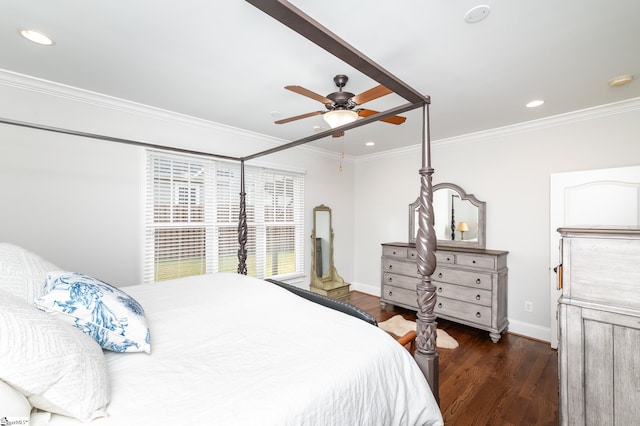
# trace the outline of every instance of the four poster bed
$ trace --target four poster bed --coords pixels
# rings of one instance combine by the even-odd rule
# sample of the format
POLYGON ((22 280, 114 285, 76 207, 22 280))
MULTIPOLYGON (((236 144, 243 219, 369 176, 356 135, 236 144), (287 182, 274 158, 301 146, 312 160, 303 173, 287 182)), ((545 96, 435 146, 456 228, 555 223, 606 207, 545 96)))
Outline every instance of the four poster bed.
MULTIPOLYGON (((69 290, 76 284, 68 275, 52 274, 57 268, 32 253, 0 244, 0 261, 28 265, 17 279, 0 275, 0 327, 15 327, 0 331, 0 379, 22 392, 32 405, 56 413, 46 420, 56 426, 91 420, 97 425, 181 423, 250 424, 443 424, 438 407, 438 355, 436 350, 435 289, 430 277, 436 267, 436 239, 433 227, 432 192, 429 135, 429 98, 421 95, 287 2, 275 0, 246 0, 408 101, 403 105, 337 128, 347 130, 416 108, 423 108, 423 149, 417 238, 418 270, 423 279, 417 287, 418 312, 415 360, 387 334, 371 324, 366 314, 347 304, 330 302, 317 295, 277 283, 247 277, 247 229, 244 176, 241 183, 239 228, 238 274, 213 274, 129 287, 123 297, 144 308, 143 317, 147 322, 147 341, 151 329, 151 354, 105 351, 104 360, 94 359, 99 372, 83 372, 112 394, 104 416, 105 396, 84 388, 79 394, 89 394, 95 401, 67 406, 55 401, 56 381, 43 390, 37 383, 14 383, 23 379, 4 361, 11 358, 11 350, 24 344, 14 337, 29 333, 11 318, 4 318, 12 312, 31 321, 46 321, 20 304, 35 299, 39 309, 61 318, 73 311, 67 304, 60 312, 60 299, 47 306, 47 291, 69 290), (251 315, 239 316, 233 306, 241 306, 251 315)), ((4 119, 2 123, 153 148, 147 143, 4 119)), ((334 134, 333 129, 242 158, 223 157, 239 161, 243 177, 244 162, 334 134)), ((219 157, 213 154, 168 148, 173 151, 219 157)), ((92 359, 88 348, 80 358, 92 359)), ((89 278, 72 276, 85 284, 89 278)), ((32 426, 43 419, 32 416, 32 426)), ((12 268, 0 264, 0 273, 12 268)))

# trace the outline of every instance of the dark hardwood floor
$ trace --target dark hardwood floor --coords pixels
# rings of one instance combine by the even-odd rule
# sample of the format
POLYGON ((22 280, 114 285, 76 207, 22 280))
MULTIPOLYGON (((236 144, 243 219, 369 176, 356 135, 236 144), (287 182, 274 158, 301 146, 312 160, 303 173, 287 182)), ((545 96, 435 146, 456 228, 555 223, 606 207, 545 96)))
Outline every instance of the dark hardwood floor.
MULTIPOLYGON (((438 320, 438 327, 444 330, 458 341, 459 347, 451 350, 439 348, 440 382, 440 406, 446 425, 558 425, 558 391, 557 352, 546 343, 507 333, 494 345, 487 332, 443 320, 438 320)), ((371 314, 380 322, 401 313, 405 318, 415 320, 415 313, 401 308, 385 310, 380 307, 378 297, 354 291, 350 295, 350 302, 371 314)))

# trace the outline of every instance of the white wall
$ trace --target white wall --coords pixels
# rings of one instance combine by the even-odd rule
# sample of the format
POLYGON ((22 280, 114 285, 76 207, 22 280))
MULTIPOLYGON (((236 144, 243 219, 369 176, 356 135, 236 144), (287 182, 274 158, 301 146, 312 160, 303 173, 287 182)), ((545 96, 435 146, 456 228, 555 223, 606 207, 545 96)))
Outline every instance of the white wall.
MULTIPOLYGON (((640 99, 482 133, 443 141, 434 141, 432 151, 433 183, 453 182, 487 203, 487 249, 508 250, 509 284, 509 310, 510 330, 545 340, 549 339, 549 178, 551 173, 625 166, 640 164, 640 99), (524 301, 533 301, 533 313, 524 312, 524 301)), ((355 287, 379 294, 381 242, 407 241, 408 205, 418 197, 421 153, 418 145, 412 148, 357 159, 355 187, 355 287)))
MULTIPOLYGON (((433 143, 434 183, 452 182, 487 202, 487 248, 509 251, 509 317, 512 331, 548 340, 549 322, 549 174, 558 172, 626 166, 640 164, 640 100, 635 100, 549 119, 433 143), (524 313, 524 300, 533 302, 533 313, 524 313)), ((141 281, 143 148, 0 124, 0 241, 23 245, 66 269, 89 273, 118 285, 131 285, 141 281)), ((343 172, 338 171, 339 155, 301 146, 256 160, 253 164, 306 170, 305 205, 305 236, 311 236, 312 208, 322 203, 333 208, 336 270, 356 289, 380 294, 380 243, 408 240, 408 205, 418 196, 421 153, 417 144, 410 148, 355 159, 345 158, 343 172)), ((244 131, 5 72, 0 71, 0 117, 241 157, 285 142, 244 131)), ((300 285, 309 285, 310 237, 305 252, 305 276, 300 285)))
MULTIPOLYGON (((142 281, 142 204, 144 149, 139 147, 4 124, 0 125, 0 241, 24 246, 63 268, 93 275, 119 286, 132 285, 142 281)), ((245 156, 286 142, 144 106, 6 72, 0 72, 0 117, 10 119, 207 152, 235 156, 245 156)), ((334 214, 336 266, 347 280, 353 279, 350 254, 355 252, 349 230, 353 228, 353 195, 354 161, 348 158, 343 160, 343 172, 338 171, 340 160, 339 155, 307 147, 298 147, 246 163, 305 171, 305 235, 311 236, 313 206, 324 204, 333 207, 334 214)), ((310 237, 305 252, 305 275, 310 272, 310 237)), ((300 284, 309 284, 308 275, 300 284)))

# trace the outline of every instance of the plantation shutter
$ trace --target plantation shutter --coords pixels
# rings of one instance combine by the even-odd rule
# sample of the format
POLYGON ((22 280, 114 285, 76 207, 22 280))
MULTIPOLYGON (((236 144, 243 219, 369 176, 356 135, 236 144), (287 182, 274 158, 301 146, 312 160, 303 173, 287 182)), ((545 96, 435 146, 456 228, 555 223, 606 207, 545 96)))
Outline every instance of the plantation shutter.
POLYGON ((302 270, 304 263, 304 221, 303 212, 304 182, 297 174, 278 171, 271 169, 261 168, 255 170, 256 204, 256 244, 258 252, 264 254, 257 258, 258 262, 257 269, 263 271, 263 277, 291 274, 302 270))
MULTIPOLYGON (((148 150, 146 185, 144 282, 158 281, 190 275, 217 272, 238 272, 238 235, 240 179, 240 164, 190 156, 174 155, 159 151, 148 150)), ((259 167, 245 166, 245 182, 248 241, 247 274, 258 278, 303 274, 304 262, 304 174, 259 167)))
POLYGON ((213 272, 212 258, 206 254, 213 251, 214 202, 212 165, 193 157, 172 155, 164 153, 149 152, 147 163, 147 178, 148 182, 145 215, 145 245, 144 282, 159 281, 179 277, 213 272))

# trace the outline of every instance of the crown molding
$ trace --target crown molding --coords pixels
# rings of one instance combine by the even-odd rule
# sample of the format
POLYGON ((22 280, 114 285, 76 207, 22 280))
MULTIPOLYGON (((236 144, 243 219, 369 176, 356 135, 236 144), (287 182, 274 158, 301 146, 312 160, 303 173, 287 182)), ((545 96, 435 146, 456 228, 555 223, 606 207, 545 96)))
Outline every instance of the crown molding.
MULTIPOLYGON (((518 134, 577 123, 640 110, 640 97, 626 100, 548 117, 498 128, 432 141, 432 147, 474 142, 500 137, 518 134)), ((363 162, 417 153, 421 152, 421 143, 410 146, 357 157, 355 162, 363 162)))
POLYGON ((79 103, 83 103, 102 108, 162 121, 170 120, 187 126, 203 128, 255 138, 268 142, 274 146, 277 146, 288 141, 211 121, 123 99, 71 86, 5 70, 0 68, 0 85, 11 87, 79 103))
MULTIPOLYGON (((190 127, 202 128, 234 134, 259 140, 268 143, 272 147, 276 147, 289 142, 289 141, 195 117, 99 93, 6 70, 0 68, 0 85, 24 90, 78 103, 88 104, 97 107, 112 110, 156 120, 177 122, 190 127)), ((330 159, 340 158, 340 153, 306 145, 301 145, 293 148, 318 156, 330 159)), ((345 156, 344 160, 351 162, 355 161, 355 157, 345 156)))

